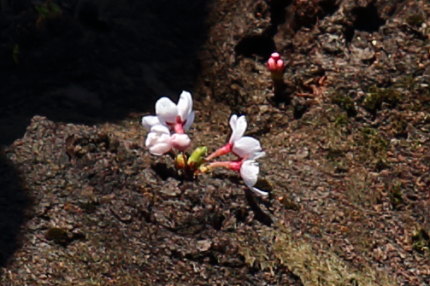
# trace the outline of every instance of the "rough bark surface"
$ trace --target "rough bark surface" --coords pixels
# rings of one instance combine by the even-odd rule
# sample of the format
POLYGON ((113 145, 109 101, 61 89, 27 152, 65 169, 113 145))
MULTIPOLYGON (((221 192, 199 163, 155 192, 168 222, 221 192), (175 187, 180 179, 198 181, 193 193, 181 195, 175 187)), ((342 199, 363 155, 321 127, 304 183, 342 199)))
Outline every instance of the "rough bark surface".
POLYGON ((0 159, 0 285, 385 285, 430 285, 430 89, 430 5, 428 1, 348 0, 271 0, 209 1, 191 1, 185 6, 179 1, 126 1, 120 6, 113 1, 67 1, 57 3, 61 13, 42 16, 35 7, 56 1, 1 1, 0 38, 0 73, 3 79, 1 112, 2 148, 0 159), (237 173, 222 170, 200 176, 195 180, 185 180, 175 171, 171 158, 151 156, 144 146, 146 132, 140 124, 141 116, 152 113, 154 101, 161 96, 176 98, 182 89, 192 90, 197 118, 190 132, 194 147, 206 145, 211 151, 224 144, 229 135, 228 117, 232 114, 246 114, 248 121, 247 135, 260 139, 267 154, 261 161, 259 187, 270 192, 269 198, 259 197, 247 190, 237 173), (274 100, 271 78, 264 63, 273 51, 278 51, 286 61, 284 98, 274 100))

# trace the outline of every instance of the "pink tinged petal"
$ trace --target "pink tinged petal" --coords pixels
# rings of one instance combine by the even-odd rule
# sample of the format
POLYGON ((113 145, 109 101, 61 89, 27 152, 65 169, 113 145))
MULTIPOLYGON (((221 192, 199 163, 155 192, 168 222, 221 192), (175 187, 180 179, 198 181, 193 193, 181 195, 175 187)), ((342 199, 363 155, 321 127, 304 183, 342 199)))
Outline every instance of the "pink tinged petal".
POLYGON ((257 153, 262 151, 262 149, 260 143, 257 139, 251 137, 245 136, 234 142, 232 150, 232 152, 236 155, 241 158, 250 158, 255 157, 257 153))
POLYGON ((148 130, 150 130, 152 126, 159 124, 161 124, 157 116, 144 116, 142 119, 142 125, 148 130))
POLYGON ((151 132, 148 133, 145 144, 148 148, 149 147, 155 144, 162 143, 166 143, 170 141, 170 134, 167 128, 167 127, 160 125, 156 125, 151 128, 151 132))
POLYGON ((150 153, 154 155, 160 156, 165 154, 169 152, 172 148, 171 144, 165 143, 159 143, 149 147, 149 149, 150 153))
POLYGON ((166 97, 161 97, 156 103, 155 110, 156 108, 156 114, 161 122, 164 124, 165 123, 174 123, 176 122, 176 118, 178 114, 178 109, 175 103, 173 103, 170 99, 166 97))
POLYGON ((160 125, 155 125, 151 127, 151 132, 148 133, 145 143, 146 146, 149 150, 151 154, 158 155, 162 155, 170 151, 172 148, 171 138, 169 130, 166 126, 160 125))
POLYGON ((185 122, 184 129, 185 131, 189 130, 190 127, 194 121, 195 117, 195 113, 196 112, 192 111, 187 118, 185 122))
POLYGON ((246 117, 244 116, 237 117, 237 115, 233 115, 230 120, 230 126, 232 130, 232 133, 229 140, 229 143, 232 143, 241 138, 244 134, 246 130, 247 126, 247 124, 246 117))
POLYGON ((242 164, 240 171, 241 176, 246 186, 253 191, 261 195, 268 195, 268 193, 259 189, 253 186, 257 183, 259 171, 259 168, 258 163, 253 160, 245 160, 242 164))
POLYGON ((171 142, 174 148, 178 149, 180 151, 184 151, 191 145, 191 141, 187 134, 173 134, 171 137, 171 142))
POLYGON ((269 60, 267 62, 267 66, 270 71, 274 71, 276 68, 276 63, 274 59, 273 58, 269 58, 269 60))
POLYGON ((281 59, 280 58, 280 54, 276 52, 275 52, 271 54, 271 58, 275 60, 281 59))
POLYGON ((177 113, 180 117, 183 122, 187 119, 192 111, 192 98, 190 93, 185 91, 182 91, 180 98, 178 102, 177 109, 178 110, 177 113))
POLYGON ((168 152, 172 149, 172 145, 170 141, 170 136, 169 136, 165 134, 158 136, 154 133, 149 133, 147 139, 145 143, 151 154, 156 155, 162 155, 168 152))
POLYGON ((276 62, 276 66, 277 70, 282 71, 284 68, 284 64, 283 60, 279 60, 276 62))

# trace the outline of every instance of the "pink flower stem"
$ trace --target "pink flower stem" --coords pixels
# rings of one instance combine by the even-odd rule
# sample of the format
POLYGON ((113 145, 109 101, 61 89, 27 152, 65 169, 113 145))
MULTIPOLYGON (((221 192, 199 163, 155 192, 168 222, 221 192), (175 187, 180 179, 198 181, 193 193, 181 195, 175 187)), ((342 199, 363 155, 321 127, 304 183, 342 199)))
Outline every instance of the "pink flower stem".
POLYGON ((227 168, 234 171, 240 171, 241 166, 242 164, 242 160, 238 160, 240 161, 219 161, 213 162, 208 165, 207 166, 208 169, 218 168, 220 167, 227 168))
POLYGON ((209 161, 217 157, 230 153, 232 150, 233 145, 232 143, 228 143, 222 147, 218 149, 212 153, 207 157, 204 159, 207 161, 209 161))
POLYGON ((287 103, 289 102, 289 98, 286 92, 286 85, 283 79, 282 73, 276 72, 272 72, 272 76, 273 84, 274 95, 273 100, 277 103, 285 102, 287 103))

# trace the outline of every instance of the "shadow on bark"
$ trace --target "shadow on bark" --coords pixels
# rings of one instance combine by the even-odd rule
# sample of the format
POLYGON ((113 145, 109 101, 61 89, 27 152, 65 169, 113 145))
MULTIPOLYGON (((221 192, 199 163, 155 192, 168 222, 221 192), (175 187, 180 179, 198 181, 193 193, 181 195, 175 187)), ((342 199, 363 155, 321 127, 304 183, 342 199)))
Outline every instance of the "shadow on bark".
POLYGON ((162 96, 177 98, 182 90, 192 90, 199 70, 198 54, 207 34, 206 17, 212 0, 190 0, 185 4, 180 0, 139 0, 118 1, 106 0, 31 1, 19 0, 15 1, 3 1, 0 10, 0 76, 2 80, 0 87, 0 129, 1 135, 0 144, 8 144, 23 134, 31 118, 35 115, 43 115, 52 120, 89 124, 119 120, 132 113, 153 112, 153 105, 156 99, 162 96), (57 3, 52 8, 40 7, 47 3, 57 3))
POLYGON ((0 267, 5 266, 20 244, 20 230, 22 225, 26 219, 26 214, 29 210, 30 204, 30 199, 21 185, 20 180, 14 167, 10 164, 2 151, 0 151, 0 267))

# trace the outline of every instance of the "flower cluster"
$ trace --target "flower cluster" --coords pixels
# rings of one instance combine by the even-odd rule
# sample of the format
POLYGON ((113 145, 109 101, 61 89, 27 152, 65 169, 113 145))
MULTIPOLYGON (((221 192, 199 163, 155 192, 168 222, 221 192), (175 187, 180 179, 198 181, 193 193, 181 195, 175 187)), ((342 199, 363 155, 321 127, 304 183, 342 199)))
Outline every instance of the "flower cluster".
POLYGON ((142 118, 142 124, 149 132, 145 144, 151 153, 155 155, 162 155, 174 149, 184 152, 190 145, 191 143, 189 136, 185 133, 189 128, 193 122, 195 113, 192 110, 192 100, 190 92, 183 91, 177 104, 173 103, 169 98, 163 97, 158 100, 156 104, 156 116, 146 116, 142 118))
POLYGON ((222 167, 238 172, 249 189, 260 195, 267 195, 268 193, 255 187, 258 179, 259 170, 259 166, 256 160, 264 156, 260 142, 256 139, 248 136, 244 136, 247 126, 247 122, 245 116, 232 115, 229 122, 232 132, 230 137, 227 143, 206 157, 207 147, 198 147, 188 156, 184 151, 192 144, 189 136, 185 133, 190 127, 194 120, 195 113, 192 109, 192 98, 189 92, 183 91, 177 104, 174 103, 166 97, 160 98, 156 103, 156 116, 144 116, 141 123, 149 132, 146 139, 145 145, 153 155, 162 155, 174 151, 179 151, 176 157, 175 166, 179 169, 194 176, 203 173, 205 173, 215 168, 222 167), (213 159, 230 153, 234 154, 237 158, 232 161, 212 161, 213 159))

